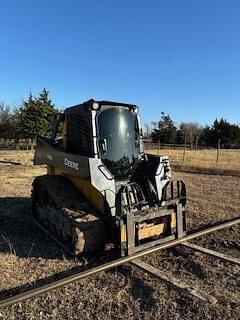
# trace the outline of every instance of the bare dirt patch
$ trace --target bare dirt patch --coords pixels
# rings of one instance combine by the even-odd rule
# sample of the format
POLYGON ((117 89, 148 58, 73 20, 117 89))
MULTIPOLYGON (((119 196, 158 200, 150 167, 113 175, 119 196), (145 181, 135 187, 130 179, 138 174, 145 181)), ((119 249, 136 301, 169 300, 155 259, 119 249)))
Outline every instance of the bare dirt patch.
MULTIPOLYGON (((155 266, 165 267, 172 274, 192 285, 202 289, 216 297, 219 302, 215 305, 205 304, 192 297, 171 289, 156 279, 130 265, 126 265, 97 275, 83 281, 72 284, 44 295, 0 311, 0 319, 240 319, 240 284, 239 280, 240 270, 238 266, 178 246, 174 248, 150 255, 142 259, 155 266)), ((70 274, 92 265, 103 262, 100 257, 93 257, 79 260, 67 258, 62 250, 43 234, 32 222, 30 214, 30 205, 31 184, 34 176, 46 173, 45 167, 35 167, 31 165, 19 166, 0 166, 1 182, 0 187, 0 297, 2 298, 70 274)), ((191 174, 175 172, 173 178, 185 180, 189 197, 187 214, 189 229, 191 230, 240 215, 240 177, 234 177, 191 174)), ((240 227, 234 227, 227 230, 215 233, 205 238, 201 238, 197 243, 240 258, 239 243, 240 227)))

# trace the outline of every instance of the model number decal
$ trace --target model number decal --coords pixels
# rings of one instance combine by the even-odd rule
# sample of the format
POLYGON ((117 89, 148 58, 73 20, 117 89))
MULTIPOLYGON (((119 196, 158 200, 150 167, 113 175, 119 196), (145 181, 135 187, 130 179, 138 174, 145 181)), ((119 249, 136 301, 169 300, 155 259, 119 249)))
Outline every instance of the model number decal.
POLYGON ((64 160, 64 165, 74 169, 77 170, 79 170, 79 163, 72 161, 66 158, 64 160))
POLYGON ((47 159, 49 160, 53 160, 53 158, 51 154, 47 154, 47 159))

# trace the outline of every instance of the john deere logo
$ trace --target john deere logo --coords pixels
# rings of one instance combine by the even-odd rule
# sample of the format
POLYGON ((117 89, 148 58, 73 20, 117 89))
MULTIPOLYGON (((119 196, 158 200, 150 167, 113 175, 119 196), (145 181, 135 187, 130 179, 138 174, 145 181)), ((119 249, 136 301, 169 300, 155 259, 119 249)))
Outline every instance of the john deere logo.
POLYGON ((77 163, 66 158, 64 160, 64 165, 74 169, 77 170, 79 170, 79 163, 77 163))

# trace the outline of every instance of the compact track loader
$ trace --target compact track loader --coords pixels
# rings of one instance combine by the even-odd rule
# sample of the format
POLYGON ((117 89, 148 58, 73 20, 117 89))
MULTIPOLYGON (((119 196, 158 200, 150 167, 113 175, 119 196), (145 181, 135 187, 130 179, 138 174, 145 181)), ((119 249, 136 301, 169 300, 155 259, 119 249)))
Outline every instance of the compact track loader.
POLYGON ((63 114, 58 114, 53 125, 52 133, 50 138, 38 137, 34 161, 38 165, 47 164, 48 174, 35 179, 33 183, 32 200, 32 207, 34 222, 72 255, 88 254, 111 248, 120 256, 127 256, 148 248, 183 236, 186 232, 186 219, 185 215, 186 195, 186 189, 183 181, 171 181, 171 170, 168 157, 145 154, 143 148, 143 140, 138 108, 136 105, 115 102, 90 100, 81 104, 66 109, 63 114))

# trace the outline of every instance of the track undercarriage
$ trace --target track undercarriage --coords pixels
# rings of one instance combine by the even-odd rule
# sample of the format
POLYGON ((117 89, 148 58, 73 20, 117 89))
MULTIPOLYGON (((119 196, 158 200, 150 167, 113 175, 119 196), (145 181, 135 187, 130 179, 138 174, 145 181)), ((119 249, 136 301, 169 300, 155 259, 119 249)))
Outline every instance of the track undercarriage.
POLYGON ((136 206, 126 209, 121 207, 122 214, 117 216, 111 223, 100 212, 90 205, 88 201, 71 183, 66 177, 59 175, 44 175, 36 178, 33 183, 32 202, 32 212, 35 223, 56 242, 69 254, 74 256, 78 255, 94 253, 105 250, 106 246, 112 248, 114 245, 116 254, 122 256, 131 255, 140 251, 164 242, 170 241, 183 236, 186 230, 186 223, 184 205, 185 197, 180 196, 185 194, 184 184, 177 182, 175 189, 173 181, 165 188, 163 206, 149 207, 148 203, 141 204, 141 209, 137 210, 136 206))
POLYGON ((105 224, 102 218, 96 210, 86 202, 86 201, 81 195, 71 184, 67 179, 62 176, 41 176, 36 178, 33 184, 32 203, 32 211, 34 220, 37 225, 66 250, 69 254, 74 255, 96 252, 103 249, 107 240, 105 224))

